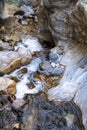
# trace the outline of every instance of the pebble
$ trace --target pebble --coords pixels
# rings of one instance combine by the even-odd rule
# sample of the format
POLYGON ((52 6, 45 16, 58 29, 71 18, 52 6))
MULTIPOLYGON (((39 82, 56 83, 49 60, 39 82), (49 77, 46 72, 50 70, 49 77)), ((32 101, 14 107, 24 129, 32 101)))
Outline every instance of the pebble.
POLYGON ((51 62, 58 62, 59 58, 60 57, 56 54, 51 52, 49 55, 49 60, 51 60, 51 62))
POLYGON ((52 74, 53 68, 49 62, 47 61, 44 62, 40 63, 38 71, 39 73, 44 74, 48 76, 50 76, 51 72, 52 74))
POLYGON ((21 108, 27 103, 22 99, 17 99, 13 101, 12 106, 14 109, 19 110, 21 109, 19 108, 21 108))
POLYGON ((59 68, 54 68, 51 74, 51 75, 56 76, 58 76, 62 74, 64 70, 65 69, 59 68))
POLYGON ((27 71, 27 68, 23 68, 16 73, 19 75, 27 73, 28 69, 27 71))
POLYGON ((41 57, 40 58, 43 62, 46 61, 48 56, 47 57, 47 52, 45 51, 39 51, 41 52, 36 52, 37 57, 41 57))
POLYGON ((51 62, 51 65, 53 68, 60 67, 60 64, 58 63, 51 62))
POLYGON ((46 77, 47 78, 45 75, 37 74, 39 75, 35 75, 34 78, 39 80, 42 81, 46 81, 46 77))
POLYGON ((53 69, 51 65, 48 61, 47 61, 40 63, 40 66, 39 66, 41 70, 45 70, 49 72, 52 72, 53 69))
POLYGON ((27 21, 23 20, 21 21, 22 25, 28 25, 27 21))

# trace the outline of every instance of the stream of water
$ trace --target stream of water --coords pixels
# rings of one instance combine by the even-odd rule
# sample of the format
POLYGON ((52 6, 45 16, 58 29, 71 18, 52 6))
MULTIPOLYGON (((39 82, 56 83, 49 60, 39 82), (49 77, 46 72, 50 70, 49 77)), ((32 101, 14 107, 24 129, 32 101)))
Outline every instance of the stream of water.
MULTIPOLYGON (((1 73, 2 78, 8 78, 14 80, 16 85, 16 90, 15 94, 9 94, 7 90, 3 91, 0 91, 0 130, 84 130, 84 127, 82 121, 82 114, 80 109, 79 108, 73 101, 63 102, 59 105, 54 102, 49 100, 48 97, 48 91, 49 89, 58 85, 60 80, 63 75, 65 68, 66 67, 61 64, 60 63, 64 54, 64 50, 60 47, 56 47, 52 49, 44 48, 42 46, 37 37, 30 35, 25 34, 21 36, 21 38, 20 42, 17 42, 13 47, 8 50, 8 46, 3 47, 2 43, 0 55, 4 54, 4 58, 2 55, 2 59, 3 65, 4 65, 10 62, 11 58, 16 59, 21 57, 21 59, 25 56, 30 57, 30 61, 27 65, 23 64, 24 65, 20 65, 15 68, 15 64, 14 67, 11 72, 5 74, 1 73), (8 52, 11 53, 8 58, 8 52), (59 53, 57 53, 57 48, 58 50, 59 53), (7 58, 6 56, 7 53, 7 58)), ((24 19, 24 16, 22 16, 21 21, 23 20, 28 21, 28 18, 24 19)), ((23 23, 20 25, 24 27, 23 23)), ((17 16, 16 18, 21 19, 17 16)), ((15 1, 11 1, 14 3, 15 1)), ((50 44, 49 47, 50 48, 50 44)))

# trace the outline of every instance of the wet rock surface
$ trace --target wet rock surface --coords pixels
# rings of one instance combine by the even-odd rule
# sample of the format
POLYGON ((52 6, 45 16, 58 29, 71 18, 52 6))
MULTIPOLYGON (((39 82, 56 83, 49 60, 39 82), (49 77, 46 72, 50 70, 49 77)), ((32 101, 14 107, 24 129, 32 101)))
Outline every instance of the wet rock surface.
MULTIPOLYGON (((87 70, 87 45, 87 36, 86 38, 87 30, 87 5, 87 0, 62 0, 54 0, 56 1, 50 0, 46 0, 40 1, 42 0, 37 0, 35 1, 39 4, 38 5, 33 2, 35 2, 34 0, 30 0, 30 1, 35 9, 37 8, 39 10, 35 10, 38 18, 39 28, 40 32, 41 31, 45 29, 49 29, 51 31, 57 46, 55 50, 57 51, 57 54, 61 54, 61 50, 59 46, 63 46, 64 48, 65 53, 62 59, 62 55, 59 60, 61 64, 65 65, 65 71, 63 76, 61 80, 60 79, 60 83, 56 88, 52 88, 48 91, 49 97, 49 99, 59 103, 63 101, 68 101, 74 99, 74 100, 80 107, 83 113, 83 122, 85 126, 85 129, 87 129, 87 117, 85 113, 87 112, 87 108, 86 105, 83 104, 86 103, 84 95, 83 97, 82 95, 87 93, 86 89, 87 83, 86 84, 87 70), (58 49, 59 51, 56 50, 58 49), (81 100, 80 98, 81 96, 81 100)), ((57 66, 53 63, 50 64, 54 67, 57 66)))
POLYGON ((51 62, 57 62, 58 64, 58 59, 59 59, 57 54, 53 53, 50 53, 49 56, 49 60, 50 58, 51 62))
POLYGON ((53 69, 50 63, 46 61, 47 62, 42 62, 40 65, 39 73, 40 71, 40 73, 44 73, 44 74, 49 76, 53 69))
POLYGON ((31 95, 27 96, 27 98, 28 106, 27 104, 23 110, 24 114, 23 112, 23 124, 21 125, 21 129, 24 130, 32 129, 39 130, 50 130, 48 129, 53 130, 53 129, 56 130, 73 130, 71 129, 78 130, 84 130, 84 128, 81 121, 81 116, 82 116, 78 107, 72 102, 70 103, 71 102, 64 103, 58 106, 54 104, 55 103, 49 101, 46 99, 46 95, 42 94, 37 94, 39 95, 31 95))
POLYGON ((17 68, 21 67, 21 65, 25 65, 28 64, 31 58, 31 56, 29 55, 27 55, 27 51, 25 55, 22 55, 22 52, 20 55, 19 52, 11 51, 1 51, 0 54, 1 58, 0 59, 0 71, 1 71, 7 74, 8 73, 9 73, 17 68))
POLYGON ((86 26, 85 19, 86 15, 83 15, 86 11, 86 1, 80 3, 80 1, 76 4, 77 0, 73 1, 69 0, 70 1, 64 0, 60 1, 60 0, 55 1, 49 0, 45 1, 35 0, 19 0, 20 7, 18 7, 12 4, 12 5, 7 4, 6 7, 8 9, 10 16, 0 21, 0 84, 0 129, 3 130, 27 130, 31 129, 36 130, 46 130, 50 129, 55 130, 84 130, 84 126, 87 127, 86 123, 87 119, 86 109, 86 88, 87 84, 86 79, 87 75, 86 70, 87 65, 86 50, 86 45, 77 44, 73 45, 70 40, 82 42, 83 44, 86 40, 85 36, 86 32, 84 29, 86 26), (80 26, 78 18, 83 14, 82 18, 84 25, 80 26), (30 4, 31 2, 33 6, 37 15, 37 18, 30 4), (38 30, 38 26, 37 21, 39 24, 39 33, 38 30), (56 41, 57 46, 56 47, 54 41, 56 41), (85 98, 82 97, 84 92, 85 98), (55 102, 50 101, 48 100, 54 100, 55 102), (78 105, 81 109, 81 112, 78 107, 78 105), (70 48, 67 50, 68 46, 70 48), (78 38, 80 34, 80 38, 78 38), (54 47, 53 49, 50 48, 54 47))
POLYGON ((53 70, 51 75, 56 76, 61 75, 63 73, 64 69, 60 68, 56 68, 53 70))

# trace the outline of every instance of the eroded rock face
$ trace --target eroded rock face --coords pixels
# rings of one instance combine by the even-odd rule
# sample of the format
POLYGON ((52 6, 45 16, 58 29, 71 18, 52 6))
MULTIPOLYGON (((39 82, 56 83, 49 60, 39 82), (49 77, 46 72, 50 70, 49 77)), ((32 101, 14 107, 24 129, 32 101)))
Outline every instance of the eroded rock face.
POLYGON ((82 2, 81 0, 77 2, 75 8, 69 12, 67 19, 69 26, 71 30, 72 38, 73 40, 81 43, 87 43, 87 0, 83 0, 82 2))
POLYGON ((54 37, 56 37, 58 41, 61 40, 65 41, 71 39, 75 41, 86 43, 87 42, 86 37, 87 31, 86 27, 87 29, 87 2, 86 0, 80 1, 82 0, 54 0, 56 1, 50 0, 29 0, 32 4, 35 9, 36 15, 37 13, 38 20, 40 31, 50 29, 54 37))
POLYGON ((69 34, 69 29, 68 31, 67 26, 66 17, 67 15, 70 10, 71 9, 72 9, 76 2, 76 0, 70 1, 72 0, 54 0, 56 1, 50 0, 37 0, 37 2, 33 1, 35 0, 32 1, 30 0, 31 4, 32 2, 33 7, 38 7, 36 8, 35 9, 36 13, 38 18, 38 20, 40 31, 49 29, 49 31, 50 29, 52 33, 55 38, 57 38, 57 40, 61 40, 61 39, 65 41, 65 39, 66 41, 68 36, 68 38, 70 37, 69 34), (38 3, 36 6, 35 3, 38 3))
POLYGON ((55 37, 56 45, 60 46, 64 46, 65 52, 65 53, 60 63, 66 66, 65 72, 60 82, 60 85, 59 85, 55 88, 50 89, 48 93, 49 95, 49 99, 54 100, 55 100, 55 102, 59 103, 62 101, 68 101, 72 99, 78 104, 82 111, 83 117, 83 122, 85 126, 85 129, 87 129, 87 125, 86 124, 87 120, 86 111, 87 113, 86 99, 83 95, 85 94, 86 96, 87 92, 86 90, 87 86, 86 78, 87 76, 87 44, 86 46, 87 40, 87 36, 86 38, 87 32, 87 0, 42 0, 38 0, 35 2, 35 0, 29 1, 32 3, 33 7, 37 7, 36 10, 35 9, 38 19, 38 20, 40 31, 48 29, 52 32, 53 37, 55 37), (38 3, 38 6, 35 4, 36 3, 38 3))

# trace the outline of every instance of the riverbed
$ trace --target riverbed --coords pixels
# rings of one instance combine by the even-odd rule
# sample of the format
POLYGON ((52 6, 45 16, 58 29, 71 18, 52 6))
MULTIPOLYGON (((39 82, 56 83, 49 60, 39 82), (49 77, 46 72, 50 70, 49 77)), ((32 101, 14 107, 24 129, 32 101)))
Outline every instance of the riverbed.
POLYGON ((43 36, 39 38, 40 34, 38 32, 38 27, 37 18, 34 13, 33 9, 31 5, 23 5, 20 7, 14 4, 10 5, 7 2, 6 8, 9 9, 9 16, 0 23, 0 79, 0 97, 1 95, 0 102, 0 130, 85 130, 82 121, 82 113, 79 107, 71 100, 66 102, 64 101, 59 104, 57 102, 51 101, 48 97, 48 93, 50 89, 55 87, 59 85, 61 79, 65 71, 66 66, 63 64, 61 62, 65 53, 63 46, 54 46, 48 42, 42 44, 41 40, 44 40, 43 36), (47 47, 46 44, 50 44, 47 47), (13 7, 15 7, 13 11, 13 7), (12 13, 11 11, 12 8, 12 13))

